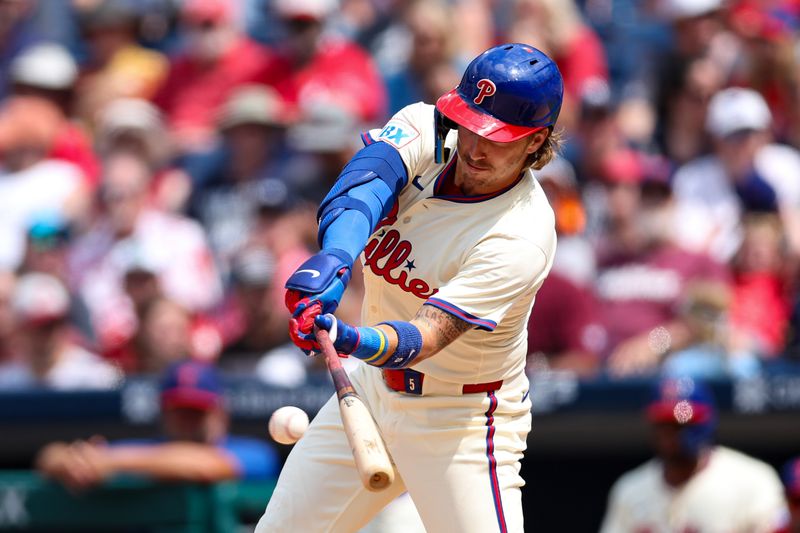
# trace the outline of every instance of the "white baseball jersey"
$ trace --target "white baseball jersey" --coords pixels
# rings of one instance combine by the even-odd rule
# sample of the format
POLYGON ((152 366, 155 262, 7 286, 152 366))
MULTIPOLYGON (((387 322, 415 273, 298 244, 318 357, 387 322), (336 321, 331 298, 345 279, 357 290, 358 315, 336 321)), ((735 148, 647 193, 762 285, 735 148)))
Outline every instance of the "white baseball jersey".
POLYGON ((369 239, 362 257, 366 293, 362 313, 363 325, 370 325, 389 320, 411 320, 424 302, 434 305, 476 326, 436 355, 411 367, 440 380, 457 383, 477 383, 501 380, 524 371, 527 343, 526 326, 536 292, 552 266, 556 243, 553 212, 542 189, 528 170, 513 185, 497 193, 474 197, 441 194, 440 187, 455 172, 457 131, 450 130, 445 145, 451 157, 441 165, 434 162, 434 106, 419 103, 406 107, 393 117, 384 128, 373 130, 364 135, 365 142, 384 141, 395 147, 399 152, 408 172, 409 181, 391 212, 369 239))
POLYGON ((676 488, 667 485, 663 478, 663 469, 660 461, 654 459, 622 476, 612 488, 607 513, 600 533, 773 533, 787 516, 782 486, 777 475, 769 465, 737 451, 717 446, 711 453, 708 464, 684 485, 676 488))

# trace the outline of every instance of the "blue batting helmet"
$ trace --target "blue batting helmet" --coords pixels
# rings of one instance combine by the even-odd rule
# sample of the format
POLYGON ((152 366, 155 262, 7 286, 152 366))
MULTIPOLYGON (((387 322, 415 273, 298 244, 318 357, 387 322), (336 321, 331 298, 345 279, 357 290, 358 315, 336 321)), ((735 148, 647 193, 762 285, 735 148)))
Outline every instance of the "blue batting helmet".
POLYGON ((494 47, 482 53, 469 64, 458 86, 438 99, 436 106, 441 113, 452 121, 489 140, 500 142, 508 142, 516 140, 542 129, 554 126, 560 111, 563 95, 563 80, 555 62, 539 50, 526 44, 512 43, 494 47))
POLYGON ((676 424, 682 427, 681 440, 684 451, 694 456, 702 449, 712 443, 716 426, 716 411, 711 391, 706 385, 699 381, 686 377, 663 379, 656 384, 653 396, 647 407, 646 414, 649 421, 656 423, 665 423, 676 424))

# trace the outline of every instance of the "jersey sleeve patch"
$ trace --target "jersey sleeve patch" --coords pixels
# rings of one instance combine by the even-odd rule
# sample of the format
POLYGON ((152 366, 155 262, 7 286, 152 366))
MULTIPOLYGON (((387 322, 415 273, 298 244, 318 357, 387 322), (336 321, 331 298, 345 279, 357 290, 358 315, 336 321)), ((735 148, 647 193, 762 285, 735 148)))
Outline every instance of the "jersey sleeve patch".
POLYGON ((406 146, 420 136, 419 130, 409 123, 399 118, 394 118, 389 121, 377 135, 375 141, 384 141, 398 149, 406 146))
POLYGON ((480 318, 473 315, 444 300, 433 298, 429 298, 425 303, 425 305, 431 305, 440 309, 458 318, 476 326, 476 328, 488 331, 494 331, 497 325, 495 321, 480 318))

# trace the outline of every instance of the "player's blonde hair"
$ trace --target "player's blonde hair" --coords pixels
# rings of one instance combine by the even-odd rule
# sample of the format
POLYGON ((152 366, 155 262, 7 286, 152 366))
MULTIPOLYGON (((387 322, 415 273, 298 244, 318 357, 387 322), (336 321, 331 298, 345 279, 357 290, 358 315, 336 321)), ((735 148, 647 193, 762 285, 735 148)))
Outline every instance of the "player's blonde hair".
POLYGON ((561 130, 552 130, 540 148, 534 153, 529 155, 524 166, 525 169, 532 167, 535 171, 542 168, 554 158, 561 150, 564 140, 564 132, 561 130))

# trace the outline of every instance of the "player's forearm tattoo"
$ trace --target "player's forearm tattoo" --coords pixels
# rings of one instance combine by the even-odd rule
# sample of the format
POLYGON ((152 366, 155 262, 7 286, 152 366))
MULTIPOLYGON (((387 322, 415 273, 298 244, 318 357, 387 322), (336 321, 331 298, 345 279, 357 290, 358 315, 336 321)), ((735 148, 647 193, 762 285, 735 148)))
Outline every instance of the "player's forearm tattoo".
POLYGON ((473 325, 433 306, 429 305, 423 305, 417 314, 414 320, 426 326, 433 333, 434 345, 430 347, 435 352, 437 352, 452 342, 462 334, 473 327, 473 325))

